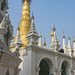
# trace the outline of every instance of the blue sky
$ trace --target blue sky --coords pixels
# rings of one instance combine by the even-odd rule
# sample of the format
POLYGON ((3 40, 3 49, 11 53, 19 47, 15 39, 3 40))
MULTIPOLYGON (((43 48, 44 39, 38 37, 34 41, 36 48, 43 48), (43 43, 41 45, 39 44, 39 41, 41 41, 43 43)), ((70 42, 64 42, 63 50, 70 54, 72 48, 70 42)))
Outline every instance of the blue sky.
MULTIPOLYGON (((31 16, 33 11, 34 13, 35 20, 36 29, 39 35, 41 30, 42 34, 42 41, 44 38, 44 32, 45 34, 47 46, 47 48, 50 48, 51 38, 50 34, 51 35, 52 28, 52 24, 55 24, 56 30, 56 32, 58 40, 60 40, 61 46, 62 44, 62 42, 63 30, 66 37, 66 44, 68 43, 68 39, 69 35, 71 38, 71 42, 73 45, 73 42, 72 42, 74 38, 72 37, 75 36, 75 0, 32 0, 31 7, 30 6, 31 10, 31 16)), ((15 36, 17 31, 18 23, 19 21, 19 24, 22 16, 22 5, 21 0, 8 0, 9 4, 9 9, 8 11, 10 15, 11 22, 14 28, 14 35, 12 36, 15 36)))

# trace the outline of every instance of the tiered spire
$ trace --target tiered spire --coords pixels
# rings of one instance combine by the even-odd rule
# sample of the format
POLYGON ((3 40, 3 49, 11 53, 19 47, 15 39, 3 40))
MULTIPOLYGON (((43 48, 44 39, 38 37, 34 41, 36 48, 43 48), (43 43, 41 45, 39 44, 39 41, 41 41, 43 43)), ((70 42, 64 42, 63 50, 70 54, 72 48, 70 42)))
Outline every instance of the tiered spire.
POLYGON ((43 43, 44 47, 45 49, 46 47, 45 36, 44 38, 44 45, 43 43))
POLYGON ((71 57, 72 53, 72 49, 70 37, 68 39, 68 48, 67 46, 68 50, 68 53, 71 57))
POLYGON ((23 45, 23 43, 21 39, 20 38, 19 28, 18 26, 17 33, 17 34, 15 42, 14 41, 13 45, 16 46, 18 45, 19 47, 23 45))
POLYGON ((53 43, 52 47, 54 51, 59 51, 60 46, 58 40, 57 41, 56 31, 55 33, 56 30, 54 26, 53 30, 54 32, 54 36, 53 43))
POLYGON ((53 48, 52 48, 54 36, 53 28, 51 34, 52 39, 51 42, 51 47, 50 45, 52 51, 53 48))
POLYGON ((18 26, 17 32, 16 39, 14 43, 13 44, 14 48, 15 46, 15 55, 16 53, 19 57, 19 51, 20 49, 23 45, 23 43, 20 38, 19 28, 18 26))
POLYGON ((65 35, 63 33, 63 45, 64 53, 67 53, 67 50, 65 40, 65 35))
POLYGON ((38 46, 43 47, 42 40, 42 36, 40 32, 40 35, 39 42, 38 46))
POLYGON ((28 41, 29 45, 30 47, 30 45, 34 45, 37 46, 38 44, 37 39, 38 41, 39 36, 37 32, 36 31, 34 21, 34 17, 32 13, 32 19, 31 23, 30 30, 27 36, 28 41))

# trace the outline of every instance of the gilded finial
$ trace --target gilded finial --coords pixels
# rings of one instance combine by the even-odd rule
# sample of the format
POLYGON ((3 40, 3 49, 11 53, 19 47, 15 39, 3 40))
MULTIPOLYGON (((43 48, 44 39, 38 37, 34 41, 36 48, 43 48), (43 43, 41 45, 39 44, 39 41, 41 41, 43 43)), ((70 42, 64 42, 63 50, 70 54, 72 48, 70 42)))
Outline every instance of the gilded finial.
POLYGON ((63 33, 63 38, 65 38, 64 31, 63 33))
POLYGON ((46 47, 45 36, 44 38, 44 45, 43 43, 44 47, 45 49, 46 47))
POLYGON ((32 13, 32 19, 34 19, 33 12, 32 13))
POLYGON ((53 27, 52 29, 51 36, 54 36, 53 27))
POLYGON ((55 25, 53 23, 52 27, 53 25, 53 31, 57 30, 55 29, 55 25))
POLYGON ((72 41, 75 42, 75 40, 72 41))
POLYGON ((75 36, 72 37, 74 38, 73 42, 75 42, 75 36))
POLYGON ((42 37, 41 32, 40 33, 40 37, 42 37))
POLYGON ((67 39, 70 40, 70 37, 67 39))

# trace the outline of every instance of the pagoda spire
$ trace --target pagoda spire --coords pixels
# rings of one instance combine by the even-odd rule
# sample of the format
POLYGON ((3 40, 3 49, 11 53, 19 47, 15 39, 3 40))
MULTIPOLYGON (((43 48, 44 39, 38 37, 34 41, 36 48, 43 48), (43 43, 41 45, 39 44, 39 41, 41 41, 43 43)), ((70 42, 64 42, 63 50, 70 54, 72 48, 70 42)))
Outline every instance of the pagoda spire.
POLYGON ((72 55, 72 51, 71 40, 69 36, 68 41, 68 48, 67 46, 68 50, 68 54, 71 56, 72 55))
MULTIPOLYGON (((22 12, 22 18, 20 22, 19 33, 20 31, 20 37, 23 43, 23 44, 22 48, 26 48, 24 47, 28 46, 28 41, 26 37, 30 29, 31 20, 30 17, 30 6, 28 2, 28 0, 25 0, 23 5, 22 12)), ((13 40, 12 45, 15 41, 16 39, 16 35, 13 40)), ((15 47, 11 46, 11 50, 14 51, 14 48, 15 47)))
POLYGON ((65 36, 63 32, 63 45, 64 53, 67 53, 67 50, 65 40, 65 36))
POLYGON ((39 42, 38 46, 43 47, 42 40, 42 36, 40 32, 40 35, 39 42))
POLYGON ((19 53, 19 51, 23 45, 23 43, 20 38, 19 28, 18 26, 17 32, 16 39, 14 43, 13 44, 14 48, 15 46, 15 52, 14 52, 17 56, 21 55, 19 53))
POLYGON ((44 38, 44 45, 43 43, 44 47, 45 49, 46 47, 45 36, 44 38))
MULTIPOLYGON (((53 27, 52 29, 51 36, 52 37, 51 44, 50 48, 51 46, 51 50, 54 48, 52 48, 54 36, 53 27)), ((54 26, 53 24, 52 26, 54 26)))
POLYGON ((55 27, 53 28, 54 34, 53 45, 52 46, 53 50, 57 52, 58 50, 59 52, 60 44, 59 46, 59 41, 57 40, 56 31, 55 27))
POLYGON ((27 36, 26 36, 28 40, 29 46, 32 45, 37 46, 38 45, 38 41, 37 41, 39 37, 38 33, 36 31, 34 21, 34 17, 32 13, 32 18, 31 23, 30 30, 27 36))

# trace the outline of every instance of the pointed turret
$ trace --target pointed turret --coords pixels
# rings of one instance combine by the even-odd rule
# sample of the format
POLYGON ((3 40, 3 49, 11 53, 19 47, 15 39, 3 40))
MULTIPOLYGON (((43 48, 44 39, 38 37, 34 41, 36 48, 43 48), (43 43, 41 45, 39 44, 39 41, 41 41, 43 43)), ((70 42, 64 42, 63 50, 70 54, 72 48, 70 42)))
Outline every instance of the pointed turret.
POLYGON ((56 31, 55 27, 53 28, 54 34, 53 45, 52 46, 53 50, 57 52, 58 51, 59 51, 60 46, 58 40, 57 41, 56 31))
POLYGON ((32 19, 31 23, 30 30, 27 36, 28 41, 29 45, 30 47, 30 45, 34 45, 37 46, 38 44, 37 39, 38 41, 39 36, 37 32, 36 31, 34 21, 34 17, 32 13, 32 19))
POLYGON ((14 43, 13 44, 14 46, 21 47, 23 46, 23 43, 21 39, 20 38, 19 28, 18 26, 17 32, 16 39, 14 43))
POLYGON ((50 48, 51 46, 51 51, 53 49, 52 46, 53 45, 54 33, 52 29, 51 36, 52 37, 51 44, 50 48))
POLYGON ((65 40, 65 35, 63 33, 63 45, 64 53, 67 53, 67 50, 65 40))
POLYGON ((71 57, 72 54, 72 51, 71 40, 69 36, 68 41, 68 45, 67 50, 68 48, 68 53, 71 57))
POLYGON ((14 48, 15 46, 15 52, 14 52, 18 57, 19 55, 19 51, 23 45, 23 43, 20 38, 19 28, 18 26, 17 32, 16 39, 14 43, 13 44, 14 48))
POLYGON ((46 47, 45 36, 44 39, 44 44, 43 45, 45 49, 46 47))
POLYGON ((74 45, 73 46, 73 56, 75 56, 75 40, 73 40, 74 45))
POLYGON ((43 47, 42 40, 42 36, 40 32, 40 35, 39 42, 38 46, 43 47))

